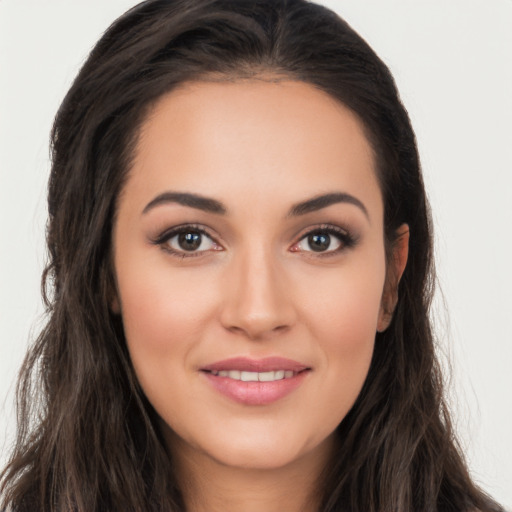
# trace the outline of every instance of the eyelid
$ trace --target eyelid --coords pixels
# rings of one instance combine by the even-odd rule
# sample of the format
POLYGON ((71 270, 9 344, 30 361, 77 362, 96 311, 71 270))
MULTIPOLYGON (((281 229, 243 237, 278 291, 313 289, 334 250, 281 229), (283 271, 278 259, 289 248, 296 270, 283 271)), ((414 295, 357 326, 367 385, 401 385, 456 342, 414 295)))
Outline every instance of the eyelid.
MULTIPOLYGON (((165 251, 176 257, 185 258, 201 256, 213 251, 221 251, 225 250, 223 246, 218 240, 218 236, 211 233, 212 230, 202 224, 190 223, 184 223, 164 230, 155 237, 150 238, 151 243, 159 246, 165 251), (193 231, 197 232, 209 238, 217 247, 213 249, 194 251, 177 250, 165 244, 174 237, 181 233, 193 231)), ((310 226, 302 231, 295 237, 295 241, 289 249, 292 252, 306 253, 311 257, 326 257, 336 255, 355 246, 360 238, 351 231, 336 224, 324 223, 314 226, 310 226), (341 244, 338 248, 331 250, 317 252, 297 249, 297 245, 307 237, 316 233, 325 233, 337 237, 341 244)))
POLYGON ((354 247, 360 238, 350 230, 334 224, 323 223, 316 226, 311 226, 304 230, 296 236, 296 240, 290 248, 291 252, 296 252, 307 253, 308 257, 326 257, 336 255, 354 247), (316 252, 312 250, 310 251, 300 250, 296 248, 305 238, 316 233, 325 233, 337 237, 341 243, 340 247, 333 250, 322 251, 316 252))
POLYGON ((166 229, 154 238, 150 238, 150 242, 161 247, 161 249, 175 256, 182 258, 187 258, 201 256, 213 250, 216 251, 224 250, 223 246, 218 241, 216 236, 211 233, 209 229, 203 225, 192 223, 185 223, 166 229), (175 249, 166 244, 173 238, 177 235, 188 232, 196 232, 209 238, 219 249, 212 249, 197 251, 183 251, 175 249))

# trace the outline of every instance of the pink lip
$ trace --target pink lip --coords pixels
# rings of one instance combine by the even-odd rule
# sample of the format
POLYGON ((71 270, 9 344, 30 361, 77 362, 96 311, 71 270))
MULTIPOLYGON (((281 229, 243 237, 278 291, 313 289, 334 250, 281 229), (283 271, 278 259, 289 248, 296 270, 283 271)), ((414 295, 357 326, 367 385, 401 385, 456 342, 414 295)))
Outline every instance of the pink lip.
POLYGON ((253 359, 245 357, 237 357, 216 362, 212 364, 202 367, 201 370, 206 371, 220 371, 224 370, 229 371, 234 370, 260 372, 283 370, 298 372, 308 369, 308 366, 287 358, 277 357, 269 357, 261 359, 253 359))
POLYGON ((309 373, 310 368, 296 361, 279 357, 273 357, 257 360, 242 357, 223 360, 201 368, 202 372, 212 386, 220 393, 234 401, 246 405, 267 405, 277 401, 291 393, 299 387, 309 373), (248 382, 215 375, 210 372, 223 370, 229 371, 234 370, 257 372, 264 372, 282 370, 295 372, 295 376, 270 382, 248 382))

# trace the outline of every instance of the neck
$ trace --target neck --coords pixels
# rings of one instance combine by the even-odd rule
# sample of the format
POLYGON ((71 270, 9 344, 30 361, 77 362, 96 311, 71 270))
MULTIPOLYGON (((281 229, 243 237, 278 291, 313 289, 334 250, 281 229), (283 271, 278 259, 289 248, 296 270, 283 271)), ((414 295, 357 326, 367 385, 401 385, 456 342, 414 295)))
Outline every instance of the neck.
POLYGON ((259 512, 283 512, 309 512, 318 510, 320 498, 321 476, 329 458, 331 443, 327 443, 314 453, 307 454, 283 467, 269 469, 232 467, 215 460, 204 453, 200 453, 181 443, 179 447, 174 443, 173 453, 178 481, 183 494, 187 512, 259 512))

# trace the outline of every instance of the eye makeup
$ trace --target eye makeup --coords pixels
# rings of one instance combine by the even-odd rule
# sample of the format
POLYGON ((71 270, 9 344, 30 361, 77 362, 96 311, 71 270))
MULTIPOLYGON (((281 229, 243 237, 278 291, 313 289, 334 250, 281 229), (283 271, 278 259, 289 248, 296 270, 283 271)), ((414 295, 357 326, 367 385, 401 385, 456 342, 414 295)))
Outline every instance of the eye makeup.
POLYGON ((182 225, 172 227, 164 231, 155 238, 150 240, 152 244, 160 247, 171 255, 179 258, 196 257, 201 256, 208 252, 215 251, 223 251, 224 249, 207 230, 204 226, 196 224, 180 224, 182 225))
POLYGON ((348 230, 333 224, 322 224, 315 227, 310 227, 299 235, 299 240, 290 249, 291 252, 298 252, 309 253, 308 257, 325 257, 334 256, 352 248, 358 243, 359 237, 355 236, 348 230))
MULTIPOLYGON (((158 246, 171 255, 182 259, 186 258, 203 256, 208 253, 225 250, 214 235, 204 225, 192 223, 186 223, 166 229, 155 237, 149 239, 152 244, 158 246)), ((359 242, 359 237, 354 235, 348 230, 333 224, 322 224, 315 226, 311 226, 304 230, 295 238, 297 240, 287 249, 293 253, 302 253, 312 258, 317 257, 321 258, 335 256, 354 247, 359 242)))

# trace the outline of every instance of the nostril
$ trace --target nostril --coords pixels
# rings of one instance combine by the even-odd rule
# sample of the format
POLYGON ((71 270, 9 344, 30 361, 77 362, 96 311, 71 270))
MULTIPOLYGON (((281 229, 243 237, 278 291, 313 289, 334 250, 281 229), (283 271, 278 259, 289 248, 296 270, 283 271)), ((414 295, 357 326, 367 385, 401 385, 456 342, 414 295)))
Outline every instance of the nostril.
POLYGON ((231 286, 227 283, 224 299, 219 311, 221 323, 226 330, 234 334, 243 334, 250 339, 266 338, 270 335, 274 336, 287 331, 296 321, 296 312, 293 306, 293 300, 285 292, 288 288, 284 282, 277 282, 268 275, 264 275, 251 273, 251 279, 242 286, 240 280, 236 280, 231 286))
POLYGON ((253 325, 242 326, 232 325, 226 327, 227 331, 239 336, 243 336, 251 340, 257 340, 264 339, 278 335, 286 332, 291 326, 283 324, 271 327, 260 325, 259 326, 253 325))

